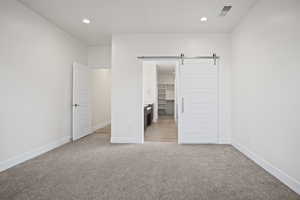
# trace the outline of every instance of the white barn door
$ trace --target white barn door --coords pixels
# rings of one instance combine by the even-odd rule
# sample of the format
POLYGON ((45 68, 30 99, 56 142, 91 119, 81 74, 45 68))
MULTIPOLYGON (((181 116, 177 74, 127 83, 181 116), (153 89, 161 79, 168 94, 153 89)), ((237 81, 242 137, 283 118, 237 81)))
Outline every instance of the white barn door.
POLYGON ((91 133, 92 132, 91 119, 91 97, 90 99, 91 91, 91 69, 87 66, 82 65, 74 62, 73 67, 73 124, 72 137, 73 141, 85 136, 91 133))
POLYGON ((185 60, 183 65, 179 66, 179 72, 180 78, 179 82, 180 86, 179 103, 179 143, 193 143, 197 144, 214 143, 218 143, 218 69, 218 65, 214 65, 214 61, 210 59, 196 59, 194 60, 185 60))

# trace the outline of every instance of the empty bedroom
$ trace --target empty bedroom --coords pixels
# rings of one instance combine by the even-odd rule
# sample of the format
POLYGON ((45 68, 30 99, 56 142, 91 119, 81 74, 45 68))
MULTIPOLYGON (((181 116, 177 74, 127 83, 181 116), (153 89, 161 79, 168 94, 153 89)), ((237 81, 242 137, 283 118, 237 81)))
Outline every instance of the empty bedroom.
POLYGON ((148 200, 199 200, 300 200, 300 78, 300 0, 292 0, 137 0, 0 0, 0 200, 148 200))

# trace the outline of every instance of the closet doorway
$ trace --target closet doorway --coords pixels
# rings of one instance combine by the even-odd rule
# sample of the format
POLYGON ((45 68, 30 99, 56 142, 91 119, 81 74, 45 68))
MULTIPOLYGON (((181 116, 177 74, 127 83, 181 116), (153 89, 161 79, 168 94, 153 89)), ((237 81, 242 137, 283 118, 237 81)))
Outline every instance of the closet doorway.
POLYGON ((166 142, 176 141, 180 144, 216 144, 220 142, 219 131, 220 116, 219 112, 222 108, 220 102, 220 97, 222 93, 219 89, 220 80, 219 73, 219 58, 215 53, 211 56, 207 56, 187 57, 182 54, 179 56, 151 56, 137 57, 144 60, 143 65, 143 102, 144 104, 143 111, 145 130, 143 136, 145 141, 168 141, 166 142), (169 59, 175 60, 174 68, 170 62, 147 62, 146 59, 158 59, 162 60, 169 59), (148 81, 153 84, 156 81, 156 89, 147 88, 148 81), (173 74, 175 74, 174 77, 169 79, 163 76, 173 74), (172 111, 172 100, 174 94, 174 114, 172 111), (176 127, 176 140, 172 133, 174 133, 173 127, 176 127), (152 74, 156 74, 156 76, 150 76, 148 70, 152 70, 152 74), (151 77, 155 77, 154 82, 147 80, 151 77), (153 128, 154 132, 147 130, 148 126, 153 128), (149 96, 153 97, 152 101, 147 101, 149 96), (174 84, 174 93, 172 91, 173 86, 174 84), (152 126, 152 121, 155 124, 152 126))
POLYGON ((143 93, 144 115, 144 142, 178 142, 177 110, 177 97, 176 70, 178 66, 178 62, 174 61, 143 61, 143 93))

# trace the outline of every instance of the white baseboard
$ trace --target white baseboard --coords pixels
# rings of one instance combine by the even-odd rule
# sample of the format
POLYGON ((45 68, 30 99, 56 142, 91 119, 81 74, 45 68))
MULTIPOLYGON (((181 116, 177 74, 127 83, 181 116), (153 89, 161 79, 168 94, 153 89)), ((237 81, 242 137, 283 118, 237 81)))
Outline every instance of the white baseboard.
POLYGON ((254 153, 247 148, 237 143, 233 142, 233 146, 252 160, 267 171, 278 179, 285 184, 290 188, 296 192, 296 193, 300 194, 300 182, 293 178, 283 171, 278 168, 274 166, 269 162, 264 159, 258 155, 254 153))
POLYGON ((111 123, 111 121, 107 121, 105 122, 99 123, 92 127, 93 131, 93 132, 99 129, 103 128, 111 123))
POLYGON ((124 143, 131 144, 129 143, 134 144, 140 144, 144 142, 138 140, 137 138, 125 137, 111 137, 111 143, 124 143))
POLYGON ((4 161, 0 162, 0 172, 5 170, 22 163, 26 161, 36 157, 47 152, 56 148, 62 145, 71 141, 71 138, 69 137, 65 137, 63 138, 45 145, 41 147, 35 149, 31 151, 23 153, 19 155, 4 161))

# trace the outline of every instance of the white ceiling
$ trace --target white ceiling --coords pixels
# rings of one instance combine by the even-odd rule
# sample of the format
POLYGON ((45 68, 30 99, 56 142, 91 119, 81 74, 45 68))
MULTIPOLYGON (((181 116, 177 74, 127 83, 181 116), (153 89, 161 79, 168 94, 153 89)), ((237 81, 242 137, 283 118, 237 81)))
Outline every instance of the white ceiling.
POLYGON ((232 30, 253 5, 258 0, 18 0, 39 14, 43 16, 64 30, 91 45, 104 44, 109 44, 111 39, 111 35, 115 33, 227 33, 232 31, 232 30), (225 17, 218 16, 223 6, 228 4, 234 6, 229 14, 225 17), (88 25, 81 23, 83 18, 89 18, 92 22, 88 25), (205 16, 209 19, 206 23, 200 23, 200 17, 205 16))

